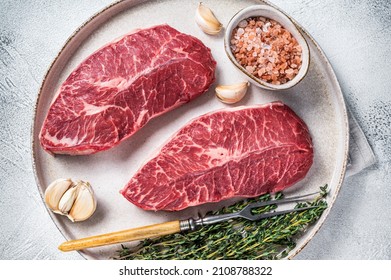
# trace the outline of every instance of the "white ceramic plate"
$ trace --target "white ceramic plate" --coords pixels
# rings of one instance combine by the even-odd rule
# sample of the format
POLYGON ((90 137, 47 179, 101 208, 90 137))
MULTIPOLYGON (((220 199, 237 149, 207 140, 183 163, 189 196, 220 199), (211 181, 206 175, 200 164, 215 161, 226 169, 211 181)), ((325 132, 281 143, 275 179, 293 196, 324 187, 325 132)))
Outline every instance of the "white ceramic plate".
MULTIPOLYGON (((51 101, 58 86, 81 61, 98 48, 133 29, 147 27, 158 24, 167 23, 182 32, 196 36, 208 46, 217 62, 216 84, 235 83, 243 80, 224 53, 223 34, 214 37, 204 34, 195 23, 193 16, 199 1, 168 0, 164 1, 124 0, 111 5, 95 15, 78 29, 68 40, 50 67, 42 84, 37 101, 32 133, 33 165, 39 189, 42 195, 49 183, 58 178, 71 178, 89 181, 94 188, 98 201, 97 209, 94 215, 85 222, 73 223, 66 218, 49 212, 54 222, 66 239, 73 239, 181 218, 181 219, 221 207, 224 203, 194 207, 175 213, 143 211, 130 203, 120 195, 119 191, 149 156, 169 137, 191 119, 208 112, 230 106, 223 104, 216 99, 214 93, 214 86, 204 95, 193 101, 152 121, 131 138, 111 150, 88 156, 51 156, 40 147, 38 135, 51 101)), ((313 139, 315 152, 314 163, 306 178, 288 190, 287 193, 302 194, 318 190, 319 186, 329 183, 330 193, 327 199, 329 207, 318 222, 297 241, 297 247, 289 254, 288 258, 294 257, 308 242, 320 228, 328 214, 341 186, 344 177, 348 150, 348 124, 345 103, 337 79, 327 59, 317 44, 308 33, 301 29, 308 42, 311 53, 310 69, 304 80, 297 86, 285 92, 270 92, 252 86, 244 99, 238 105, 246 105, 281 100, 292 108, 308 125, 313 139)), ((223 24, 227 24, 232 16, 240 9, 253 4, 269 4, 259 1, 209 0, 203 2, 212 9, 223 24)), ((86 259, 106 259, 112 257, 120 245, 112 245, 85 250, 80 252, 86 259)))

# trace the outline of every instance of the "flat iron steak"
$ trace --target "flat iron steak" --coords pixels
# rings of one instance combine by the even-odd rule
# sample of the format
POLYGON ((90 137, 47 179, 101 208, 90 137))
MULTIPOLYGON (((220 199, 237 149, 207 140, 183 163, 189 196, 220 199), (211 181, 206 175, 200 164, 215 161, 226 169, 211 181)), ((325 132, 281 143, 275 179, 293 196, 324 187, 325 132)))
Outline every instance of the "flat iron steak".
POLYGON ((288 106, 280 102, 273 102, 268 104, 245 107, 244 106, 217 111, 202 116, 190 122, 177 132, 161 149, 156 156, 143 165, 128 183, 121 191, 122 195, 132 203, 145 210, 163 210, 174 211, 206 203, 215 202, 235 197, 253 197, 269 192, 275 192, 283 190, 304 178, 313 163, 313 147, 310 134, 306 125, 288 106))
POLYGON ((40 133, 40 142, 43 148, 50 153, 75 155, 90 154, 109 149, 131 136, 153 118, 158 116, 192 100, 208 90, 209 86, 213 83, 216 65, 209 48, 196 38, 182 33, 167 25, 160 25, 149 28, 138 30, 122 37, 98 50, 82 62, 68 77, 60 87, 50 107, 40 133))

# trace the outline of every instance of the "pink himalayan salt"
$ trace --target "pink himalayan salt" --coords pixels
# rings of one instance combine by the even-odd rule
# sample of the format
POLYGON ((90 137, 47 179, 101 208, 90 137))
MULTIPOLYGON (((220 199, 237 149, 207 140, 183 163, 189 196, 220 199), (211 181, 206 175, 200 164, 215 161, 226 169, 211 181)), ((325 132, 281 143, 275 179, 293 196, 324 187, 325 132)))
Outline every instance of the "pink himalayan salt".
POLYGON ((231 41, 231 49, 238 62, 249 72, 259 78, 269 83, 276 84, 284 84, 295 77, 301 67, 301 60, 302 50, 296 39, 283 27, 277 22, 273 20, 259 17, 249 18, 240 22, 238 27, 234 29, 231 41))

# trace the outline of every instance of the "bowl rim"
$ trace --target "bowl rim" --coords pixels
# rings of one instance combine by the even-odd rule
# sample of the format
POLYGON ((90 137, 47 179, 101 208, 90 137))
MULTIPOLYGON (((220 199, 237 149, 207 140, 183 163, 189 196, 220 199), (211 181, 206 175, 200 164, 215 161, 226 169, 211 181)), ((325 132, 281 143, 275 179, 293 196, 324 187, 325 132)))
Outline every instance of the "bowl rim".
POLYGON ((268 5, 260 4, 256 4, 243 8, 233 15, 227 25, 224 35, 224 47, 226 54, 232 63, 244 74, 248 77, 253 84, 262 88, 272 90, 282 90, 291 88, 303 80, 306 75, 307 74, 310 62, 310 50, 308 46, 308 43, 292 19, 282 11, 268 5), (269 16, 262 14, 263 11, 267 11, 272 13, 278 17, 282 18, 289 23, 289 27, 284 25, 278 20, 274 20, 281 24, 285 28, 296 38, 302 48, 302 65, 297 75, 291 80, 281 85, 274 85, 256 77, 248 72, 236 59, 233 55, 230 45, 231 36, 233 30, 241 20, 254 16, 248 14, 256 11, 260 12, 259 16, 270 18, 269 16))

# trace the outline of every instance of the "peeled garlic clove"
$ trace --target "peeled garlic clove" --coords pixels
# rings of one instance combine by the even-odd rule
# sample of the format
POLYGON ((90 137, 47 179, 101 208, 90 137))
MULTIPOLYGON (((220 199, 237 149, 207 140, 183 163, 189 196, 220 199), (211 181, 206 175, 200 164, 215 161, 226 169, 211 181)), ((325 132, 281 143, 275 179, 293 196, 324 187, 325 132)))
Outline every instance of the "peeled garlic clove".
POLYGON ((218 34, 221 30, 223 26, 218 20, 215 16, 213 12, 207 7, 200 2, 196 11, 196 17, 195 17, 197 25, 206 33, 212 35, 218 34))
POLYGON ((82 182, 77 185, 78 189, 77 196, 72 207, 69 212, 67 216, 72 222, 82 221, 87 219, 95 212, 96 206, 96 201, 93 190, 88 182, 82 182))
POLYGON ((58 208, 59 202, 61 198, 64 194, 71 186, 73 183, 71 179, 57 179, 51 183, 45 191, 45 195, 44 196, 45 202, 50 209, 54 212, 57 213, 61 213, 58 208))
POLYGON ((250 82, 244 82, 240 83, 231 85, 220 85, 216 87, 215 92, 216 90, 216 95, 219 100, 224 103, 231 104, 238 102, 244 97, 250 84, 248 83, 250 82))
POLYGON ((73 206, 77 196, 78 190, 78 184, 74 185, 65 192, 61 198, 58 205, 58 208, 61 213, 65 215, 69 213, 69 212, 73 206))

